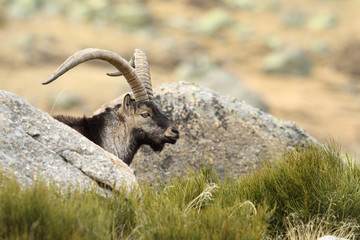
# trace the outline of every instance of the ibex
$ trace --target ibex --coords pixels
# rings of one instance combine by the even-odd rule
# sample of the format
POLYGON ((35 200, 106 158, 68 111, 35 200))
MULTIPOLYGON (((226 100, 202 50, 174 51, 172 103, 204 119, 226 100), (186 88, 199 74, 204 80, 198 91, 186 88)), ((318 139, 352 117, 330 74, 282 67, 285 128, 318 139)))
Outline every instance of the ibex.
POLYGON ((154 100, 151 81, 149 67, 145 53, 136 48, 133 58, 128 62, 118 54, 110 51, 98 49, 89 48, 77 52, 68 58, 55 72, 49 80, 42 84, 46 84, 50 83, 69 70, 86 61, 97 59, 105 61, 113 65, 119 71, 114 73, 108 73, 109 76, 119 76, 123 75, 129 84, 133 93, 135 99, 132 99, 128 92, 123 99, 122 104, 118 104, 113 107, 108 107, 103 111, 90 117, 86 117, 78 118, 66 116, 55 116, 56 119, 66 124, 109 152, 117 156, 129 165, 140 146, 144 144, 148 145, 155 151, 161 151, 166 143, 175 144, 179 136, 179 132, 172 122, 164 114, 156 105, 153 101, 154 100))

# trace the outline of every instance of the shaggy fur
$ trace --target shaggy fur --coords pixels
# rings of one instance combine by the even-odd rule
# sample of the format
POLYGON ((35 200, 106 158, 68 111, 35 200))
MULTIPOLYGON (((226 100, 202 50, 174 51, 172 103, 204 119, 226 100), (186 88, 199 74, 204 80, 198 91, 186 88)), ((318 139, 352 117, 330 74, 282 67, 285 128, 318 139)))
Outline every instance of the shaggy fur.
POLYGON ((55 116, 55 118, 71 127, 92 141, 106 150, 117 156, 129 165, 139 148, 143 145, 149 145, 155 151, 161 151, 164 147, 166 143, 175 144, 179 136, 179 132, 173 124, 153 102, 151 101, 137 103, 130 98, 130 94, 124 97, 123 103, 118 105, 113 108, 108 108, 103 112, 97 115, 90 117, 77 118, 65 116, 55 116))

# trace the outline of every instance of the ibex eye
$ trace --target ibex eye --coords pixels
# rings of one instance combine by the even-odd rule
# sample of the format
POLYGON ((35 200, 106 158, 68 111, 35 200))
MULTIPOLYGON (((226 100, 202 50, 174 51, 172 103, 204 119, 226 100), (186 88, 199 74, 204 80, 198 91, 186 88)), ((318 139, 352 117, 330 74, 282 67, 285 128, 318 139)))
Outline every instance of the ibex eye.
POLYGON ((148 113, 142 113, 141 116, 145 118, 151 117, 150 116, 150 114, 148 113))

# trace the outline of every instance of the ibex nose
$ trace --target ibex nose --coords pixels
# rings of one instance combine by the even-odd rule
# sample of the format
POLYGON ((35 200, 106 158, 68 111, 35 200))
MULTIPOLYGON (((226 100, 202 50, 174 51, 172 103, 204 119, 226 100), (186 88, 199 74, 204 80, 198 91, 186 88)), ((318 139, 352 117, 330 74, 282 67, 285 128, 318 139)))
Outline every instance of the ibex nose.
POLYGON ((179 135, 179 131, 175 128, 172 128, 171 131, 176 134, 179 135))
POLYGON ((165 132, 165 136, 166 136, 168 140, 171 140, 168 142, 175 143, 177 139, 179 139, 180 136, 178 135, 180 135, 178 130, 176 129, 178 128, 172 127, 171 128, 167 128, 169 129, 165 132))
POLYGON ((175 128, 171 128, 171 134, 174 139, 179 139, 180 135, 179 137, 179 131, 175 128))

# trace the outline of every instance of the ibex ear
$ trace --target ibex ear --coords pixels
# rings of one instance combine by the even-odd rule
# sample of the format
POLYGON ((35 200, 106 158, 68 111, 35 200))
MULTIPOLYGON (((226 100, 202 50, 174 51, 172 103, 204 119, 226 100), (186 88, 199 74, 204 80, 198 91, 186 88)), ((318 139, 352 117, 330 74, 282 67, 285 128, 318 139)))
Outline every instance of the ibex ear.
POLYGON ((123 100, 123 103, 122 104, 124 112, 128 114, 134 114, 135 110, 135 107, 133 102, 132 102, 130 94, 126 94, 123 100))

